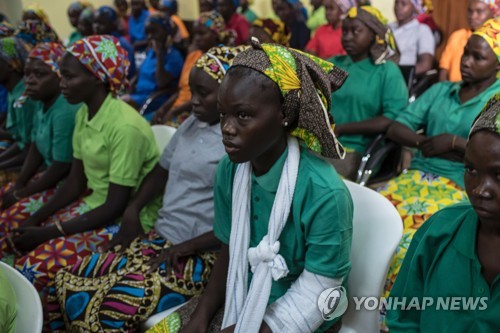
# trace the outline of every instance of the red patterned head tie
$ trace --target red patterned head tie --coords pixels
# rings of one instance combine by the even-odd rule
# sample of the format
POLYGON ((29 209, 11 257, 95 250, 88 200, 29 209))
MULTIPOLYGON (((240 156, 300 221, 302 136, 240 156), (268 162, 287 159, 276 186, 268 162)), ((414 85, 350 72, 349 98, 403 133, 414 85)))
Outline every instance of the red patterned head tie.
POLYGON ((53 72, 55 72, 60 78, 60 74, 59 63, 61 58, 65 51, 64 46, 58 43, 39 43, 35 48, 31 50, 28 57, 31 58, 38 59, 42 61, 50 67, 53 72))
POLYGON ((129 83, 127 78, 129 67, 128 53, 121 45, 117 38, 109 35, 97 35, 84 38, 76 42, 68 48, 68 52, 78 59, 82 64, 100 80, 108 85, 111 93, 115 96, 119 96, 125 93, 128 89, 129 83))

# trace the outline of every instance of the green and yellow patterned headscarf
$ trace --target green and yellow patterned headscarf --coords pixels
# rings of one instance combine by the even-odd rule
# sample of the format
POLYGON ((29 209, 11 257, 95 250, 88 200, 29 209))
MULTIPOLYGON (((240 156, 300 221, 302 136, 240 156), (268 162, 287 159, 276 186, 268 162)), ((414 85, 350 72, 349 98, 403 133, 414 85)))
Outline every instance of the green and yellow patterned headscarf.
POLYGON ((498 134, 500 134, 500 93, 496 93, 487 103, 483 109, 474 122, 469 135, 469 140, 475 134, 480 131, 485 130, 498 134))
POLYGON ((219 47, 214 47, 200 57, 195 64, 194 67, 199 68, 206 72, 206 73, 220 84, 230 66, 237 55, 250 47, 246 46, 231 47, 223 46, 217 46, 219 47))
POLYGON ((360 7, 354 7, 349 10, 347 14, 347 18, 354 19, 359 19, 375 33, 375 41, 370 50, 370 56, 375 64, 379 64, 383 63, 387 60, 391 60, 398 63, 400 55, 392 32, 388 26, 388 21, 379 10, 371 6, 362 6, 360 7))
POLYGON ((234 61, 231 69, 239 66, 248 67, 265 75, 276 83, 284 99, 282 109, 284 114, 290 121, 291 135, 295 136, 305 142, 308 148, 328 158, 343 158, 345 153, 343 148, 335 137, 333 120, 331 115, 328 111, 331 106, 331 92, 341 87, 347 77, 347 73, 330 63, 305 53, 276 44, 262 44, 256 39, 252 37, 252 48, 239 54, 234 61))

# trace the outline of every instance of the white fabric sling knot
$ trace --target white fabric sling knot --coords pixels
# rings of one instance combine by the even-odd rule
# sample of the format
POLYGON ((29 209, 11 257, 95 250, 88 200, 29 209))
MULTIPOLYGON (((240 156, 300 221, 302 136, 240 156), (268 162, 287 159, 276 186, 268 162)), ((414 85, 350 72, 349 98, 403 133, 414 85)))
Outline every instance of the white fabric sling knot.
POLYGON ((300 148, 296 138, 289 136, 287 140, 288 152, 283 168, 272 209, 268 226, 268 234, 264 237, 257 247, 249 249, 250 241, 250 213, 251 183, 252 171, 250 162, 243 163, 238 166, 233 183, 232 204, 232 220, 229 249, 230 253, 230 258, 226 289, 226 297, 224 318, 222 327, 225 328, 236 324, 235 332, 253 333, 259 331, 267 306, 271 290, 272 280, 277 280, 284 277, 288 274, 288 269, 284 258, 278 254, 280 245, 278 240, 287 221, 291 209, 300 160, 300 148), (252 267, 253 276, 250 287, 248 289, 248 272, 249 262, 252 267))
POLYGON ((272 277, 275 281, 287 276, 289 271, 285 261, 283 257, 278 254, 280 247, 280 242, 276 241, 272 244, 270 244, 269 237, 267 234, 262 240, 257 247, 251 248, 248 251, 248 258, 251 268, 253 274, 256 270, 259 264, 262 262, 266 263, 271 270, 272 277))

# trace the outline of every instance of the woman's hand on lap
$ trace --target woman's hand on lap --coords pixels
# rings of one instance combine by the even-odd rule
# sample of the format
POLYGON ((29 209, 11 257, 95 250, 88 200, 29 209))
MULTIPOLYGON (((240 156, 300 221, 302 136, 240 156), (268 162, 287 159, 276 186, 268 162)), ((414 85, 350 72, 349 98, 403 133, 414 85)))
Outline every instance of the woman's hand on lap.
POLYGON ((187 241, 183 243, 179 244, 163 250, 157 257, 151 259, 149 263, 150 268, 149 271, 151 273, 157 270, 162 263, 165 263, 165 267, 168 275, 172 270, 175 270, 178 265, 178 260, 183 257, 194 255, 196 251, 194 249, 187 241))
POLYGON ((452 151, 453 141, 453 135, 446 133, 430 137, 425 140, 420 144, 420 148, 422 152, 425 157, 433 157, 452 151))
POLYGON ((24 226, 20 228, 13 231, 13 241, 14 245, 19 252, 24 253, 31 251, 41 244, 53 238, 52 235, 49 235, 48 230, 44 227, 28 227, 24 226))
POLYGON ((1 209, 2 211, 7 209, 13 205, 18 202, 18 201, 14 195, 14 191, 12 190, 5 193, 2 199, 2 204, 1 209))

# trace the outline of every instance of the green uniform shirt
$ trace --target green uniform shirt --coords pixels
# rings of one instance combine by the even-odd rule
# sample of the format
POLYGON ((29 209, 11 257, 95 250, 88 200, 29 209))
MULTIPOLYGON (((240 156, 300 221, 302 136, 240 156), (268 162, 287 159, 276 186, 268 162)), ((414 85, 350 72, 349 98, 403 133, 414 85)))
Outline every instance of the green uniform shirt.
MULTIPOLYGON (((301 148, 299 170, 290 215, 279 239, 281 245, 279 253, 285 260, 290 273, 281 280, 272 282, 269 305, 287 292, 291 285, 305 269, 312 273, 332 278, 347 277, 350 267, 350 251, 352 235, 352 226, 353 206, 349 191, 331 165, 320 158, 313 155, 306 148, 301 148)), ((250 247, 256 247, 268 230, 268 223, 284 163, 287 155, 287 150, 267 173, 258 177, 252 175, 251 206, 251 230, 250 247)), ((214 233, 223 243, 229 244, 231 224, 232 186, 237 166, 225 156, 221 161, 217 171, 214 192, 215 216, 214 233)))
POLYGON ((10 283, 4 274, 1 267, 0 270, 0 332, 5 333, 14 333, 15 329, 16 309, 16 296, 14 291, 10 283))
POLYGON ((238 13, 244 16, 247 21, 251 24, 258 18, 257 14, 251 9, 249 8, 244 12, 241 11, 241 7, 238 8, 238 13))
POLYGON ((72 137, 75 124, 75 115, 82 104, 73 105, 68 103, 64 97, 60 95, 53 105, 46 111, 42 108, 36 111, 34 118, 33 133, 32 138, 38 150, 43 157, 46 165, 51 165, 53 161, 68 163, 72 161, 73 154, 72 147, 72 137))
POLYGON ((83 38, 83 37, 80 32, 79 32, 75 30, 69 35, 67 43, 67 46, 70 46, 75 42, 83 38))
MULTIPOLYGON (((82 160, 88 186, 93 192, 83 200, 93 209, 103 204, 106 200, 108 189, 110 183, 137 189, 146 175, 154 168, 159 159, 159 154, 152 131, 150 126, 137 111, 125 103, 108 95, 102 106, 92 119, 88 121, 88 109, 85 104, 81 107, 76 116, 76 124, 73 137, 73 157, 82 160)), ((152 228, 156 220, 158 208, 162 205, 159 197, 155 203, 147 206, 141 211, 141 221, 143 228, 147 231, 152 228)))
MULTIPOLYGON (((474 120, 487 102, 496 92, 500 91, 500 80, 496 80, 496 82, 480 94, 465 103, 461 103, 459 94, 461 83, 444 82, 434 85, 413 103, 395 119, 397 121, 415 131, 424 127, 427 136, 435 136, 444 133, 452 134, 467 139, 471 127, 474 120)), ((411 168, 445 177, 451 180, 463 188, 464 167, 463 163, 455 162, 439 158, 425 158, 419 150, 411 162, 411 168)))
MULTIPOLYGON (((498 275, 491 286, 487 282, 481 273, 482 268, 476 253, 476 238, 478 223, 478 218, 470 203, 462 203, 441 210, 431 217, 415 234, 395 283, 391 292, 391 297, 405 298, 409 301, 411 297, 416 297, 423 304, 422 297, 430 297, 435 301, 433 305, 420 310, 401 310, 401 306, 397 309, 387 311, 387 323, 391 333, 436 332, 445 333, 450 332, 477 332, 486 333, 500 332, 500 275, 498 275), (445 298, 438 309, 438 297, 461 297, 459 310, 444 310, 445 298), (470 306, 477 301, 476 308, 467 308, 466 301, 470 306)), ((453 305, 450 300, 449 307, 453 305)))
POLYGON ((328 23, 326 17, 326 13, 325 8, 324 6, 320 6, 317 10, 312 11, 308 19, 306 24, 307 26, 311 31, 311 37, 315 33, 318 28, 323 25, 328 23))
MULTIPOLYGON (((404 109, 408 102, 408 90, 400 70, 391 60, 379 65, 375 65, 372 60, 368 58, 358 62, 353 62, 349 56, 337 56, 328 60, 349 73, 347 80, 341 88, 332 94, 332 105, 331 112, 337 125, 368 120, 382 115, 390 119, 396 118, 404 109)), ((339 139, 345 148, 363 154, 369 144, 375 136, 361 135, 342 135, 339 139)))
POLYGON ((15 103, 25 90, 24 80, 21 80, 15 87, 12 92, 9 92, 8 97, 8 107, 6 125, 7 130, 18 144, 22 150, 25 146, 25 145, 32 142, 33 118, 36 111, 44 106, 42 103, 29 98, 20 106, 15 103))

